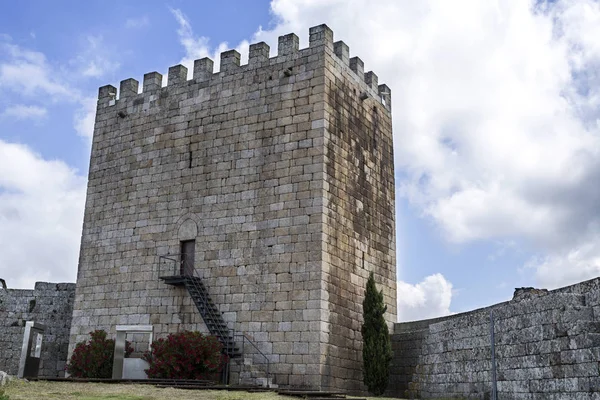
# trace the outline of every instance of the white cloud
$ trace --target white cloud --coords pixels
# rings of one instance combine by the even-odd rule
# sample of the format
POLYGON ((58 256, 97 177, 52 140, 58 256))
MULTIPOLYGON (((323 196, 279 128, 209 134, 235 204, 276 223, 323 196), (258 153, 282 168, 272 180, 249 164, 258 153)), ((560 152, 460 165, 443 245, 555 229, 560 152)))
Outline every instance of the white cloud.
POLYGON ((452 296, 452 284, 441 274, 437 273, 426 277, 422 282, 414 285, 401 281, 397 281, 397 293, 398 321, 408 321, 432 318, 443 316, 451 314, 450 307, 452 296))
POLYGON ((0 277, 6 279, 8 286, 14 288, 32 288, 35 281, 75 281, 76 275, 80 237, 82 227, 86 180, 75 171, 60 161, 45 160, 26 146, 7 142, 0 140, 0 241, 2 248, 0 255, 0 277))
POLYGON ((120 63, 116 61, 114 56, 109 49, 106 48, 102 36, 98 36, 88 35, 85 39, 83 45, 82 44, 83 50, 71 62, 75 67, 79 69, 81 73, 84 77, 101 78, 114 72, 120 67, 120 63))
POLYGON ((567 251, 552 253, 545 256, 532 257, 524 267, 534 269, 538 281, 542 287, 551 289, 570 284, 573 284, 593 277, 600 276, 600 236, 596 236, 589 242, 581 243, 567 251))
MULTIPOLYGON (((10 143, 0 139, 0 241, 2 249, 0 253, 0 277, 5 279, 10 288, 32 288, 35 281, 75 281, 85 198, 86 179, 60 160, 45 160, 26 145, 10 143)), ((43 53, 12 44, 10 37, 2 36, 0 40, 0 98, 9 105, 0 115, 4 118, 41 118, 51 115, 51 108, 55 103, 70 104, 74 109, 83 108, 74 121, 78 132, 84 136, 89 132, 90 119, 87 115, 96 103, 81 95, 81 91, 72 86, 62 66, 51 64, 43 53), (41 105, 23 105, 18 102, 23 99, 33 99, 41 105)))
MULTIPOLYGON (((204 36, 196 36, 186 15, 180 9, 169 9, 180 26, 177 31, 181 45, 185 48, 185 55, 179 63, 188 68, 188 79, 191 79, 193 75, 193 66, 194 60, 206 57, 212 58, 214 64, 214 71, 218 72, 220 68, 220 53, 231 49, 227 42, 221 42, 215 47, 211 49, 209 38, 204 36)), ((249 42, 244 40, 234 48, 241 53, 241 63, 246 63, 248 58, 249 42)))
MULTIPOLYGON (((10 95, 17 97, 22 96, 35 99, 45 104, 64 103, 72 103, 76 106, 73 121, 75 131, 84 138, 91 140, 94 123, 96 99, 84 96, 78 88, 72 86, 61 74, 61 68, 49 64, 44 54, 21 47, 10 43, 10 37, 3 37, 4 42, 0 42, 0 93, 5 92, 6 99, 10 95)), ((7 108, 2 115, 18 118, 30 118, 47 116, 48 112, 45 107, 16 105, 7 108)), ((113 64, 104 60, 100 54, 85 66, 88 76, 101 75, 117 67, 113 64)), ((93 48, 100 48, 101 38, 88 37, 87 39, 93 48)))
POLYGON ((85 98, 80 101, 81 107, 76 112, 74 118, 74 126, 77 133, 82 137, 86 138, 91 142, 93 135, 94 126, 97 103, 97 99, 94 97, 88 97, 90 98, 85 98))
MULTIPOLYGON (((194 33, 189 21, 180 9, 169 9, 179 25, 179 27, 177 31, 181 45, 185 48, 185 57, 179 62, 188 68, 188 77, 193 71, 193 60, 211 56, 208 37, 202 36, 197 37, 194 33)), ((212 61, 215 61, 214 56, 212 61)))
POLYGON ((52 68, 48 63, 44 54, 39 52, 29 50, 7 42, 5 43, 0 43, 0 89, 9 90, 21 94, 31 96, 44 96, 59 97, 67 100, 71 94, 70 88, 64 83, 57 80, 52 72, 52 68))
POLYGON ((397 182, 398 195, 407 199, 427 218, 433 220, 450 243, 462 243, 483 240, 514 240, 528 245, 546 261, 533 260, 527 265, 535 266, 538 281, 560 285, 599 274, 596 256, 600 251, 588 249, 600 236, 600 214, 596 211, 600 200, 600 44, 600 3, 592 0, 561 0, 549 2, 515 0, 502 2, 471 0, 453 2, 380 0, 375 10, 368 0, 316 2, 309 0, 274 0, 271 7, 278 23, 273 29, 257 31, 254 40, 266 40, 273 49, 279 35, 294 32, 300 36, 302 46, 307 46, 308 27, 325 22, 333 29, 336 40, 342 39, 350 46, 351 56, 358 55, 392 90, 396 166, 407 178, 397 182), (563 262, 569 262, 576 273, 566 276, 563 262))
POLYGON ((134 29, 138 29, 143 28, 150 25, 150 21, 148 17, 149 16, 144 15, 143 16, 137 17, 128 18, 125 23, 125 27, 127 28, 134 29))
POLYGON ((47 116, 47 109, 39 106, 18 104, 11 106, 7 107, 0 115, 0 116, 17 119, 38 119, 43 118, 47 116))

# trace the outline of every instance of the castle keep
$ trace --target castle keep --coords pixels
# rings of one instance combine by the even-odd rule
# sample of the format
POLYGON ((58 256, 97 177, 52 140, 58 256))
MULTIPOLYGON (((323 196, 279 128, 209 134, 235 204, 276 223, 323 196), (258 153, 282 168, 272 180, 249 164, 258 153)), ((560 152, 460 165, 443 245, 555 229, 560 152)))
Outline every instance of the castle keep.
POLYGON ((390 91, 373 72, 364 73, 361 59, 349 56, 348 45, 333 41, 333 32, 325 25, 310 28, 309 48, 299 49, 299 39, 293 33, 279 38, 277 57, 270 57, 267 43, 251 44, 248 65, 240 65, 240 54, 234 50, 221 53, 220 71, 214 74, 212 59, 195 60, 192 80, 184 66, 170 67, 166 87, 162 87, 162 76, 155 72, 144 75, 141 94, 136 79, 122 80, 119 91, 113 86, 100 87, 95 124, 77 284, 69 349, 95 329, 104 329, 114 336, 116 324, 152 324, 158 337, 186 329, 217 333, 224 343, 237 342, 232 331, 244 332, 271 361, 274 384, 326 389, 361 390, 362 341, 360 331, 365 282, 372 270, 389 308, 386 317, 390 324, 396 321, 396 291, 394 213, 394 179, 390 91))

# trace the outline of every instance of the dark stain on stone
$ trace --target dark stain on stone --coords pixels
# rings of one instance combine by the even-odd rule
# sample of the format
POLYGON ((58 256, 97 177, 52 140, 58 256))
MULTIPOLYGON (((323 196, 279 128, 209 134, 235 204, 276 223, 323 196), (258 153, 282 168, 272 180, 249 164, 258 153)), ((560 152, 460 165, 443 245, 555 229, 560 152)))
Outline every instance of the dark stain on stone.
MULTIPOLYGON (((326 86, 325 94, 330 113, 328 130, 329 135, 325 143, 325 170, 329 193, 325 194, 328 200, 325 224, 332 227, 327 238, 328 253, 342 265, 331 268, 326 277, 329 300, 330 346, 334 349, 353 349, 342 357, 328 357, 324 368, 337 368, 341 359, 359 357, 362 347, 360 332, 363 289, 351 282, 351 274, 360 275, 365 263, 365 256, 375 256, 374 252, 379 252, 384 256, 388 255, 394 240, 393 223, 389 223, 389 218, 393 218, 393 172, 391 138, 386 138, 382 128, 388 121, 368 102, 359 102, 352 83, 339 79, 326 86)), ((393 273, 382 267, 378 272, 385 277, 393 273)), ((355 379, 360 380, 360 371, 350 368, 350 372, 358 374, 355 379)), ((324 376, 321 382, 330 383, 324 376)))
POLYGON ((36 305, 36 301, 37 300, 33 299, 29 301, 29 306, 28 311, 29 313, 33 312, 34 309, 36 305))

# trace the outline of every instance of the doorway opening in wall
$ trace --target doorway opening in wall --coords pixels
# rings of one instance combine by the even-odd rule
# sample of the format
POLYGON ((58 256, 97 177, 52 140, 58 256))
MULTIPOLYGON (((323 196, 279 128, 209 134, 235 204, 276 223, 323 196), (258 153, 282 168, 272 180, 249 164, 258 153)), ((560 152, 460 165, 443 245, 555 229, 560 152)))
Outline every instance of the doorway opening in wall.
POLYGON ((187 240, 185 241, 181 241, 180 258, 180 274, 184 276, 193 276, 194 272, 195 250, 195 240, 187 240))

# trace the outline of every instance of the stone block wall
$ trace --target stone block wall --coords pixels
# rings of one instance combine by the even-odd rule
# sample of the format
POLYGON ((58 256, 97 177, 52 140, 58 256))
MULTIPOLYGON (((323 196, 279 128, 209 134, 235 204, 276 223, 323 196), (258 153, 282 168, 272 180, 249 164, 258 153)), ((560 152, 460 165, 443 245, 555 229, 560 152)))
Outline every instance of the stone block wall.
POLYGON ((156 72, 145 74, 141 94, 136 79, 122 80, 119 91, 111 85, 100 88, 92 149, 70 349, 93 327, 113 332, 117 324, 152 324, 158 337, 184 329, 207 330, 185 289, 164 285, 158 277, 178 273, 178 261, 169 264, 163 256, 177 259, 182 241, 195 240, 195 268, 231 328, 246 333, 270 359, 277 384, 298 387, 347 389, 361 386, 354 381, 359 371, 361 305, 367 273, 373 269, 389 303, 389 321, 395 319, 395 282, 393 168, 389 88, 377 85, 376 75, 367 73, 333 42, 332 30, 323 25, 311 28, 308 48, 298 49, 298 36, 291 34, 279 37, 277 57, 269 57, 269 46, 264 43, 251 44, 248 64, 240 65, 240 54, 233 50, 221 54, 220 71, 214 74, 212 59, 195 60, 192 80, 182 65, 170 67, 166 87, 161 87, 162 76, 156 72), (331 110, 344 106, 343 117, 331 110))
POLYGON ((39 373, 39 377, 57 377, 64 376, 64 369, 66 364, 75 289, 75 283, 57 283, 36 282, 34 290, 8 289, 0 288, 0 370, 13 375, 17 374, 20 360, 26 321, 36 321, 46 326, 42 347, 42 356, 39 373))
POLYGON ((362 303, 369 273, 373 270, 378 288, 383 291, 387 308, 386 318, 390 326, 396 321, 396 287, 394 177, 390 90, 386 85, 379 86, 377 76, 371 71, 364 74, 362 61, 357 57, 349 58, 349 47, 341 40, 328 47, 325 68, 325 157, 324 192, 325 220, 323 236, 323 284, 329 300, 325 330, 329 337, 322 352, 324 356, 323 387, 342 388, 356 392, 364 391, 362 372, 362 303), (363 83, 357 86, 358 77, 364 77, 363 83))
POLYGON ((469 398, 488 399, 491 394, 491 359, 490 308, 494 315, 496 369, 498 398, 512 400, 559 399, 563 400, 595 399, 600 389, 600 280, 599 278, 534 296, 495 305, 487 308, 437 319, 396 324, 392 338, 395 355, 392 368, 390 394, 412 398, 469 398))
POLYGON ((429 336, 429 325, 440 322, 452 317, 442 317, 433 319, 394 324, 391 340, 394 357, 391 362, 390 371, 390 378, 388 386, 388 393, 392 395, 401 396, 409 396, 416 385, 412 380, 416 373, 419 366, 419 357, 422 353, 425 339, 429 336))

